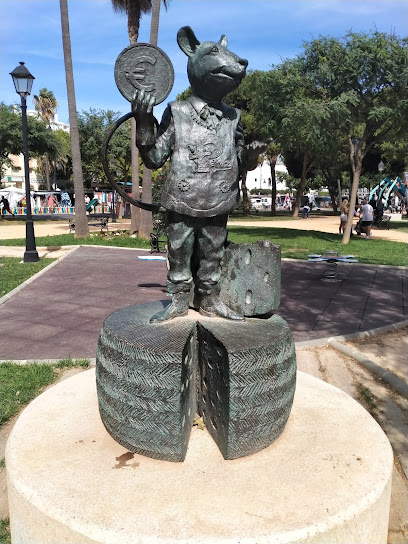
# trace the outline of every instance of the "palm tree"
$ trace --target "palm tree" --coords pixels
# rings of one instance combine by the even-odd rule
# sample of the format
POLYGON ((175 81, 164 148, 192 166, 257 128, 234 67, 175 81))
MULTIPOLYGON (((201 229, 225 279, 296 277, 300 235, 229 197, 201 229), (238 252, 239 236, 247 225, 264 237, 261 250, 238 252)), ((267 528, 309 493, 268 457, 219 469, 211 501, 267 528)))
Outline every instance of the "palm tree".
MULTIPOLYGON (((128 20, 128 32, 130 43, 134 44, 138 41, 141 14, 148 13, 153 9, 151 28, 150 42, 157 46, 157 39, 159 20, 160 4, 160 0, 112 0, 113 9, 118 12, 126 13, 128 20)), ((138 232, 140 236, 148 239, 152 230, 152 217, 150 212, 132 206, 132 210, 131 225, 130 229, 131 233, 138 232)), ((132 141, 131 145, 132 155, 132 196, 136 199, 140 199, 139 190, 139 180, 138 151, 135 144, 136 126, 135 120, 132 118, 132 141)), ((151 202, 151 193, 152 189, 151 172, 148 168, 143 167, 143 192, 142 199, 147 202, 151 202)), ((166 8, 169 0, 162 0, 166 8)))
POLYGON ((71 147, 75 197, 75 238, 84 237, 88 235, 89 231, 86 210, 81 159, 76 102, 73 73, 68 11, 67 0, 60 0, 60 7, 62 34, 64 57, 66 80, 70 127, 71 147))
POLYGON ((140 21, 142 14, 150 12, 152 7, 152 0, 112 0, 113 9, 117 12, 127 13, 128 22, 128 32, 130 43, 133 44, 137 42, 139 34, 140 21))
MULTIPOLYGON (((160 13, 160 7, 161 3, 160 0, 153 0, 152 10, 151 23, 150 39, 150 43, 157 46, 158 40, 159 19, 160 13)), ((163 0, 163 3, 167 10, 167 1, 163 0)))
MULTIPOLYGON (((157 46, 160 10, 161 0, 153 0, 150 34, 150 44, 157 46)), ((152 213, 145 210, 140 210, 140 217, 139 236, 148 240, 153 229, 152 213)), ((152 202, 152 177, 151 170, 144 166, 143 167, 142 198, 143 201, 148 202, 152 202)), ((166 0, 162 0, 166 8, 167 8, 166 0)))
MULTIPOLYGON (((53 92, 46 89, 47 88, 43 88, 39 90, 39 95, 33 95, 33 100, 35 109, 39 114, 42 119, 48 126, 50 128, 51 121, 54 119, 54 113, 58 106, 58 104, 53 92)), ((48 153, 45 153, 43 161, 45 170, 47 189, 49 191, 51 190, 48 153)))
POLYGON ((43 88, 39 90, 39 95, 33 95, 33 99, 36 111, 39 113, 43 121, 47 123, 48 126, 50 126, 51 122, 54 118, 55 110, 57 109, 58 105, 57 101, 53 92, 46 89, 47 88, 43 88))

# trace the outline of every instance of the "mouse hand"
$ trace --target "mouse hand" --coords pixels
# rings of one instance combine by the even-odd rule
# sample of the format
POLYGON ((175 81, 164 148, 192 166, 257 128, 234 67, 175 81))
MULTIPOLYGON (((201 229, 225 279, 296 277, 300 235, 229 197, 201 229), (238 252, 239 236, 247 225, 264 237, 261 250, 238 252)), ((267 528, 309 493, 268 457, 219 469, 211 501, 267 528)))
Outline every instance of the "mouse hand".
POLYGON ((133 95, 132 102, 131 101, 132 110, 135 114, 136 117, 143 116, 147 114, 152 115, 153 107, 155 105, 155 101, 156 97, 151 93, 141 90, 136 89, 133 95))

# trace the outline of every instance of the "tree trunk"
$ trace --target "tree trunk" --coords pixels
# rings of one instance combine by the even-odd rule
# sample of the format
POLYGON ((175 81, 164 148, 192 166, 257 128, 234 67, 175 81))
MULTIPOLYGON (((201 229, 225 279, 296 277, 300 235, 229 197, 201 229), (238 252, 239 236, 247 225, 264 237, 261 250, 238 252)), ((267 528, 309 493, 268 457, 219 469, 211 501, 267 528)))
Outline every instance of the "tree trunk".
POLYGON ((246 218, 250 216, 250 210, 248 194, 247 185, 246 186, 247 171, 242 172, 241 186, 243 205, 243 214, 246 218))
MULTIPOLYGON (((150 35, 150 44, 157 46, 158 32, 159 24, 160 6, 161 0, 153 0, 150 35)), ((145 210, 141 210, 140 215, 140 223, 139 236, 146 239, 150 239, 150 234, 153 229, 152 213, 145 210)), ((142 201, 147 202, 151 202, 152 198, 152 176, 151 171, 145 165, 143 168, 142 197, 142 201)))
MULTIPOLYGON (((139 188, 139 164, 138 160, 139 154, 136 144, 136 122, 133 117, 131 120, 131 153, 132 175, 132 197, 138 200, 140 199, 139 188)), ((138 41, 141 13, 140 6, 140 2, 136 1, 128 2, 127 12, 128 20, 128 33, 130 44, 134 44, 138 41)), ((131 208, 131 217, 130 234, 139 234, 141 216, 141 209, 132 205, 131 208)))
POLYGON ((350 160, 352 168, 353 176, 352 186, 349 195, 349 212, 341 243, 345 245, 349 243, 350 240, 356 204, 357 195, 362 166, 363 154, 361 148, 361 142, 359 142, 356 149, 354 149, 354 144, 349 137, 350 149, 350 160))
POLYGON ((47 190, 50 191, 51 191, 50 177, 49 164, 48 153, 45 153, 44 156, 46 181, 47 190))
MULTIPOLYGON (((140 215, 140 220, 139 235, 141 238, 150 239, 150 234, 153 230, 152 217, 152 213, 145 210, 141 210, 140 215)), ((143 176, 142 199, 145 202, 152 202, 152 185, 151 170, 144 166, 143 169, 143 176)))
POLYGON ((53 182, 55 187, 57 187, 57 166, 56 161, 54 161, 53 166, 53 182))
POLYGON ((131 0, 133 1, 127 2, 127 10, 126 8, 128 19, 128 33, 129 39, 131 44, 135 44, 138 39, 140 23, 141 13, 140 6, 140 2, 135 0, 131 0))
POLYGON ((157 46, 158 40, 158 36, 159 22, 160 12, 161 0, 153 0, 152 8, 151 23, 150 39, 150 43, 157 46))
POLYGON ((298 217, 300 208, 302 195, 303 195, 306 183, 306 177, 311 165, 308 165, 308 153, 305 147, 303 154, 303 159, 301 176, 301 180, 296 195, 296 199, 294 205, 292 216, 294 217, 298 217))
POLYGON ((75 238, 88 236, 89 231, 86 210, 81 159, 75 94, 72 61, 67 0, 60 0, 60 7, 63 47, 65 68, 67 92, 69 114, 71 143, 72 163, 74 181, 75 201, 75 238))
POLYGON ((337 209, 336 198, 336 189, 330 184, 328 184, 328 189, 329 193, 332 203, 333 210, 336 214, 337 213, 337 209))
MULTIPOLYGON (((139 155, 138 150, 136 146, 136 122, 133 117, 131 120, 131 159, 132 197, 137 200, 141 199, 140 198, 139 189, 139 163, 138 159, 139 155)), ((130 234, 138 234, 140 226, 140 209, 136 206, 131 205, 131 217, 130 234)))
POLYGON ((277 160, 277 156, 275 156, 268 159, 270 160, 271 176, 271 214, 272 216, 276 216, 276 192, 277 194, 276 185, 276 175, 275 168, 277 160))

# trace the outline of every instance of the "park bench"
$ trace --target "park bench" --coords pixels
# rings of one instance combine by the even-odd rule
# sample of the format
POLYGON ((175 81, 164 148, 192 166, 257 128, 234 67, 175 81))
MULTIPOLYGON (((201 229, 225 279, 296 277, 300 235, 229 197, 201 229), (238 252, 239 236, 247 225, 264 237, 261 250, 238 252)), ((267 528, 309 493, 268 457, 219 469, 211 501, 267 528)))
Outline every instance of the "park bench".
POLYGON ((161 252, 165 252, 167 244, 167 237, 165 231, 165 223, 161 220, 155 220, 153 223, 153 231, 150 235, 150 244, 151 248, 150 252, 153 253, 154 251, 161 252))
MULTIPOLYGON (((101 229, 101 234, 105 228, 107 232, 108 230, 108 222, 109 218, 107 217, 95 217, 91 215, 87 215, 88 222, 88 226, 99 226, 101 229)), ((73 219, 69 220, 69 228, 71 234, 75 229, 75 221, 76 220, 73 219)))

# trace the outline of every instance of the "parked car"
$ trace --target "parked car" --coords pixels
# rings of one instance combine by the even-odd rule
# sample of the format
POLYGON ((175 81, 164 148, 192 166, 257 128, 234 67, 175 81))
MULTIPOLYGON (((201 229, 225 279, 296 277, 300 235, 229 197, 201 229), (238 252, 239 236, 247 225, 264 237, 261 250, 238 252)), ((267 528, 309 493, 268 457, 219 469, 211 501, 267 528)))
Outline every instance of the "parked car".
POLYGON ((330 197, 328 196, 317 196, 319 197, 315 197, 316 204, 319 210, 321 208, 323 209, 332 207, 332 202, 330 197))

